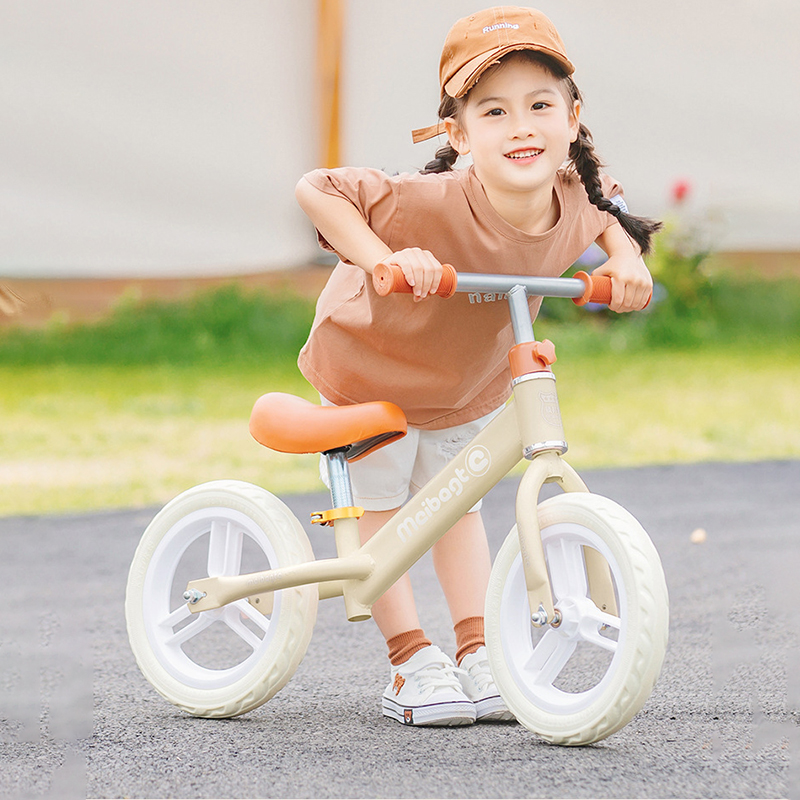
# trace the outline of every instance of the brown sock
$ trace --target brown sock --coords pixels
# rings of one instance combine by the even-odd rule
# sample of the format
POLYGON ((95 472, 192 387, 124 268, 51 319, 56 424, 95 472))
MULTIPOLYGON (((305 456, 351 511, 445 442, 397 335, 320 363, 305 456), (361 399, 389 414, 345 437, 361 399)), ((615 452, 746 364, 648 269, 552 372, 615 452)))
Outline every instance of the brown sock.
POLYGON ((414 629, 387 639, 387 645, 389 649, 389 660, 393 666, 397 666, 405 662, 418 651, 432 644, 430 640, 426 638, 422 629, 414 629))
POLYGON ((480 647, 485 645, 484 630, 484 618, 481 616, 465 618, 454 625, 454 629, 456 638, 456 664, 459 665, 464 657, 477 651, 480 647))

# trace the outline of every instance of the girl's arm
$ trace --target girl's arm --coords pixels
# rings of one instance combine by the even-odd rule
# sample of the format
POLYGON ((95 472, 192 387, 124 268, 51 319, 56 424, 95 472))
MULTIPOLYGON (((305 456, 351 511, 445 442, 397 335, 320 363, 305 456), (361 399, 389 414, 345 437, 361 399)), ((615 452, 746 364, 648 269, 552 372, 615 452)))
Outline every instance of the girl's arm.
POLYGON ((610 226, 596 239, 596 243, 605 251, 609 258, 607 262, 594 270, 592 274, 609 276, 612 280, 612 297, 609 308, 617 312, 624 312, 644 309, 652 293, 653 283, 652 278, 645 264, 638 247, 625 232, 619 223, 616 222, 610 226))
POLYGON ((374 267, 381 262, 400 266, 408 283, 414 287, 414 299, 419 300, 436 291, 441 277, 442 269, 440 262, 429 252, 416 247, 394 252, 373 232, 357 208, 348 199, 323 192, 303 178, 298 182, 295 193, 298 203, 324 238, 340 256, 371 274, 374 267))
POLYGON ((326 193, 316 188, 303 177, 298 183, 295 192, 298 203, 324 238, 336 252, 352 263, 371 273, 374 266, 392 253, 391 249, 373 232, 357 208, 347 199, 326 193))

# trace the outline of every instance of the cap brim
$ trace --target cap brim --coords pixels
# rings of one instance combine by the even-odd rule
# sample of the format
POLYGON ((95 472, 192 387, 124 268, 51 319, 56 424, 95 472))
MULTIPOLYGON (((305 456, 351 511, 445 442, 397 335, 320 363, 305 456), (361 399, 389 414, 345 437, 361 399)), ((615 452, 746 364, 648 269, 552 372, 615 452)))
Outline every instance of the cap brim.
POLYGON ((455 98, 462 97, 477 81, 487 69, 508 53, 519 50, 530 50, 542 53, 556 61, 565 71, 568 75, 574 73, 574 66, 562 53, 535 43, 522 43, 518 42, 480 55, 472 59, 463 66, 450 78, 445 82, 443 89, 446 94, 455 98))

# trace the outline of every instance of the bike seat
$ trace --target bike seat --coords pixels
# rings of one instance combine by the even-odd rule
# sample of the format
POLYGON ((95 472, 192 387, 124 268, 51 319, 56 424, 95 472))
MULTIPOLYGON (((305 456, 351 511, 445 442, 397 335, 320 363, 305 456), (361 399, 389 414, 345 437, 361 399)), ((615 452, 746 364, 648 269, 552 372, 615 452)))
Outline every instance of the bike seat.
POLYGON ((404 412, 395 404, 388 402, 371 402, 346 406, 318 406, 302 398, 290 394, 274 392, 263 395, 256 401, 250 419, 250 432, 258 442, 276 451, 288 453, 313 453, 344 449, 348 460, 352 462, 381 447, 406 435, 407 422, 404 412))

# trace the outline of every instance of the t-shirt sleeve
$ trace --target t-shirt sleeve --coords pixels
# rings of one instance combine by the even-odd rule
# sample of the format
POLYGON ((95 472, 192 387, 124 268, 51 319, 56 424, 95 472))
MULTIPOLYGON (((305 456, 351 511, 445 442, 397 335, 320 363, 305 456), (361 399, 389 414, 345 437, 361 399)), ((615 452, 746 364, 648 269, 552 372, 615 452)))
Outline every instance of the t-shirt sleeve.
MULTIPOLYGON (((318 169, 304 175, 304 179, 324 193, 344 198, 350 202, 358 209, 371 229, 383 240, 387 241, 399 198, 400 186, 398 178, 392 178, 380 170, 365 168, 340 168, 338 169, 318 169)), ((325 250, 335 253, 334 249, 317 229, 318 244, 325 250)))

